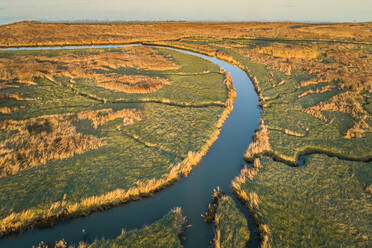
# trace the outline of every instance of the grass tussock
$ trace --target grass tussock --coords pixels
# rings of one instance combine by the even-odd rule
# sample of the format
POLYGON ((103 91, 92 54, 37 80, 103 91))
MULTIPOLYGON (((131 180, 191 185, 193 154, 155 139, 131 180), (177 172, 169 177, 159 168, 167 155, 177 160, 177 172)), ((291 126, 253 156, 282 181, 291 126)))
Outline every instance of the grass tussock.
POLYGON ((18 110, 18 108, 16 107, 11 108, 7 107, 1 107, 0 109, 0 113, 3 114, 10 114, 14 111, 18 110))
POLYGON ((98 127, 103 125, 113 120, 118 119, 122 119, 123 121, 123 125, 130 125, 134 123, 136 121, 138 121, 142 119, 142 115, 141 111, 134 109, 125 109, 127 108, 115 111, 111 109, 103 109, 95 111, 85 111, 81 112, 76 115, 76 118, 73 117, 74 120, 78 120, 89 119, 92 123, 93 128, 97 129, 98 127))
POLYGON ((270 248, 272 247, 270 239, 271 233, 270 235, 270 230, 268 226, 269 225, 264 224, 260 224, 258 229, 260 237, 261 237, 261 247, 264 248, 270 248))
POLYGON ((314 59, 320 56, 321 52, 317 49, 315 49, 311 47, 297 46, 288 44, 278 43, 274 43, 270 46, 265 46, 255 49, 256 52, 266 54, 274 57, 287 58, 313 59, 314 59))
POLYGON ((372 185, 370 185, 366 187, 366 192, 370 193, 371 195, 372 193, 372 185))
MULTIPOLYGON (((335 86, 333 85, 328 85, 321 88, 317 88, 316 90, 310 90, 306 91, 297 97, 300 98, 301 98, 311 94, 319 94, 327 92, 335 88, 335 86)), ((303 87, 310 85, 308 84, 302 84, 306 86, 303 87)))
POLYGON ((265 122, 261 120, 259 129, 256 133, 253 141, 249 146, 244 156, 245 160, 252 160, 255 158, 254 157, 267 151, 271 151, 271 147, 269 141, 269 133, 268 129, 264 123, 265 122))

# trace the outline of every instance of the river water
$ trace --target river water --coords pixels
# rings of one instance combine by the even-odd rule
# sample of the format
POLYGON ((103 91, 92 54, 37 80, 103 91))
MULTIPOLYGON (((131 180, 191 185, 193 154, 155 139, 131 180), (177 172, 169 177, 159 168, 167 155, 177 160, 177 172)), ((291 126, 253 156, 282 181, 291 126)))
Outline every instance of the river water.
MULTIPOLYGON (((37 228, 19 235, 13 235, 0 239, 0 247, 30 247, 42 241, 52 244, 57 240, 64 239, 69 243, 77 243, 81 241, 91 242, 102 237, 111 238, 120 234, 122 228, 129 230, 150 224, 163 216, 171 209, 177 206, 182 207, 183 214, 187 216, 188 222, 192 227, 186 229, 183 235, 186 239, 181 243, 185 247, 208 247, 213 236, 213 228, 202 220, 201 214, 204 214, 211 199, 213 189, 219 186, 224 192, 233 197, 240 209, 248 219, 251 233, 251 241, 248 247, 259 247, 253 221, 246 209, 240 205, 231 192, 231 182, 240 172, 244 164, 243 155, 250 142, 255 131, 258 127, 260 116, 260 110, 258 106, 258 98, 252 83, 245 72, 239 68, 216 58, 178 49, 169 48, 180 52, 197 56, 210 61, 225 69, 231 75, 237 94, 234 104, 234 109, 225 122, 218 138, 199 165, 194 168, 187 178, 183 178, 170 187, 164 189, 150 197, 128 203, 103 212, 97 212, 87 217, 63 221, 50 228, 37 228)), ((92 46, 76 46, 72 47, 15 48, 11 50, 29 49, 77 49, 92 48, 92 46)), ((119 46, 94 46, 94 48, 123 47, 119 46)))

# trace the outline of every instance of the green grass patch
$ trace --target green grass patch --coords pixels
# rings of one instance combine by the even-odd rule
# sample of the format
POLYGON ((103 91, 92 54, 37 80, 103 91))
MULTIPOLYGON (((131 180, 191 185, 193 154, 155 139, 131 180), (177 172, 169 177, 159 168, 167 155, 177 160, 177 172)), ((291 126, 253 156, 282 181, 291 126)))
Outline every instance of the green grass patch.
POLYGON ((305 165, 297 168, 290 167, 285 164, 274 161, 266 156, 260 160, 263 167, 252 180, 247 180, 241 185, 241 189, 248 194, 255 192, 258 196, 258 206, 254 210, 256 218, 259 224, 267 224, 270 230, 272 247, 369 247, 371 232, 370 224, 372 209, 372 196, 365 190, 371 183, 372 163, 351 162, 324 155, 312 155, 307 158, 305 165))
POLYGON ((216 233, 214 241, 215 243, 215 247, 228 248, 240 248, 246 247, 248 242, 250 238, 250 232, 248 228, 248 224, 247 220, 237 207, 234 201, 228 196, 224 195, 218 201, 218 206, 215 215, 215 221, 216 233))

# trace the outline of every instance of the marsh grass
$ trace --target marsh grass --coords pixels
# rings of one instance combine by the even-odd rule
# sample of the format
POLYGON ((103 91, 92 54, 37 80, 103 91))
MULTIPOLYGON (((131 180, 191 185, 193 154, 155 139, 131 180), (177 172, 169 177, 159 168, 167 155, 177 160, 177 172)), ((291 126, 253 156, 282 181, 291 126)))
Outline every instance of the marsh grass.
MULTIPOLYGON (((249 161, 254 161, 254 168, 245 167, 232 184, 234 191, 247 205, 258 221, 262 247, 302 247, 307 245, 338 247, 337 240, 342 240, 341 245, 362 247, 368 244, 368 225, 366 221, 370 207, 369 182, 359 184, 355 182, 349 184, 349 176, 337 176, 325 170, 331 163, 333 168, 348 171, 346 164, 361 165, 357 171, 364 171, 370 164, 339 160, 322 155, 312 155, 323 157, 307 171, 317 171, 313 178, 317 182, 305 184, 304 179, 309 180, 313 177, 302 173, 301 168, 291 168, 284 164, 272 161, 267 155, 285 163, 295 165, 299 155, 309 152, 319 152, 337 156, 347 159, 363 160, 371 157, 370 149, 365 149, 371 140, 369 123, 370 113, 364 112, 370 105, 360 98, 369 99, 369 94, 358 91, 369 88, 369 81, 358 78, 351 91, 344 88, 345 80, 341 84, 333 81, 331 74, 325 74, 324 80, 330 80, 330 82, 317 82, 314 77, 299 69, 286 67, 274 69, 264 65, 262 61, 252 60, 239 52, 244 46, 248 49, 253 49, 262 44, 241 39, 237 45, 219 49, 230 55, 222 59, 238 65, 249 72, 260 98, 260 104, 263 110, 262 117, 266 128, 262 128, 262 124, 247 152, 245 158, 249 161), (305 112, 306 107, 322 106, 327 107, 320 111, 325 120, 318 120, 305 112), (270 160, 273 169, 279 164, 283 169, 282 173, 264 170, 267 162, 259 162, 259 156, 265 161, 270 160), (274 177, 287 183, 288 188, 278 192, 274 177), (299 194, 299 190, 295 191, 296 187, 301 187, 303 199, 293 201, 294 194, 299 194), (322 199, 330 199, 332 194, 336 198, 325 204, 316 202, 322 199), (291 170, 298 170, 298 179, 292 178, 291 170), (345 193, 345 185, 354 185, 345 193), (310 194, 314 198, 309 202, 305 201, 310 194), (296 206, 288 210, 287 208, 292 202, 296 206), (336 229, 328 230, 329 225, 335 225, 336 229), (332 217, 323 213, 338 213, 332 217), (260 187, 256 186, 258 178, 260 178, 260 187), (352 210, 348 209, 348 204, 352 204, 352 210), (357 222, 363 219, 363 225, 357 222), (286 193, 293 189, 293 194, 286 193), (352 223, 350 215, 355 218, 352 223), (348 234, 341 238, 342 233, 348 234), (277 230, 280 225, 282 231, 277 230), (347 200, 342 197, 351 197, 347 200), (334 160, 339 161, 334 165, 334 160), (264 199, 270 197, 270 201, 264 199), (315 222, 311 223, 312 218, 315 222)), ((354 52, 346 62, 348 63, 359 56, 359 51, 354 52)), ((213 48, 218 42, 212 41, 208 44, 213 48)), ((220 42, 227 46, 231 45, 230 41, 220 42)), ((364 174, 370 175, 367 169, 364 174)), ((196 38, 193 42, 199 42, 196 38)))
POLYGON ((371 194, 367 192, 371 179, 366 176, 371 174, 371 163, 349 162, 335 158, 331 158, 324 155, 311 155, 304 166, 297 168, 293 168, 267 157, 261 159, 262 167, 252 180, 248 179, 250 174, 243 172, 233 183, 233 189, 246 203, 253 213, 258 224, 262 240, 262 246, 275 247, 302 247, 306 246, 325 247, 367 247, 370 243, 369 238, 371 234, 369 223, 372 208, 371 199, 371 194), (247 179, 241 181, 240 177, 247 179))
MULTIPOLYGON (((340 245, 348 247, 364 247, 369 245, 368 219, 370 219, 370 183, 366 178, 369 174, 370 163, 350 162, 328 157, 324 155, 312 155, 312 159, 302 168, 292 168, 285 164, 272 161, 267 155, 294 165, 299 155, 308 152, 320 152, 338 156, 347 159, 363 160, 371 157, 369 145, 371 139, 369 126, 370 112, 364 112, 372 105, 359 98, 369 99, 369 94, 359 92, 369 90, 370 80, 363 80, 364 72, 355 76, 348 68, 342 75, 346 77, 340 82, 333 81, 339 79, 331 68, 339 65, 329 65, 329 59, 326 66, 309 63, 313 70, 299 67, 300 63, 294 66, 282 64, 275 68, 265 65, 265 61, 252 60, 240 53, 241 49, 221 49, 227 56, 220 52, 220 58, 238 65, 249 72, 260 98, 260 104, 263 110, 262 117, 266 127, 265 134, 261 135, 263 128, 260 128, 246 155, 246 159, 252 161, 255 157, 254 168, 244 168, 242 174, 233 181, 233 189, 253 213, 258 224, 262 247, 302 247, 307 246, 326 247, 339 247, 340 245), (308 114, 305 109, 318 105, 328 107, 318 113, 324 116, 323 121, 308 114), (344 87, 353 81, 352 91, 344 87), (264 135, 266 142, 257 142, 264 135), (271 164, 270 169, 266 169, 266 164, 271 164), (342 96, 354 95, 348 99, 342 96), (262 144, 270 144, 270 148, 262 144), (358 181, 354 175, 358 173, 358 181), (256 157, 262 157, 261 162, 256 157), (278 185, 278 181, 284 185, 278 185)), ((348 50, 349 58, 343 58, 346 65, 360 59, 359 51, 348 50)), ((240 43, 250 49, 261 45, 258 43, 244 40, 240 43)), ((186 41, 183 46, 187 47, 188 43, 209 44, 195 38, 194 41, 186 41)), ((364 61, 355 67, 365 71, 364 61)), ((222 240, 220 231, 216 236, 216 240, 222 240)), ((213 49, 215 44, 211 41, 209 45, 213 49)), ((276 63, 272 57, 268 63, 276 63)), ((328 55, 334 59, 338 54, 328 55)), ((230 45, 230 40, 224 44, 230 45)), ((336 51, 342 46, 336 47, 336 51)))
MULTIPOLYGON (((59 45, 64 44, 111 43, 155 40, 162 40, 161 44, 187 49, 211 55, 237 65, 248 73, 259 95, 263 122, 266 128, 264 134, 266 142, 257 142, 261 135, 257 135, 246 159, 255 161, 254 168, 245 168, 240 176, 233 183, 234 191, 245 201, 257 220, 263 247, 302 247, 312 243, 316 246, 368 246, 368 227, 370 200, 369 164, 339 160, 321 155, 312 155, 310 162, 299 168, 291 168, 266 156, 295 165, 299 155, 310 152, 319 152, 338 156, 346 159, 367 160, 371 158, 371 114, 370 45, 359 45, 357 41, 370 43, 370 24, 328 24, 258 23, 216 24, 162 23, 139 26, 135 24, 118 24, 86 25, 84 31, 79 24, 66 25, 77 32, 72 35, 65 31, 65 25, 59 29, 53 24, 19 23, 0 33, 5 46, 46 44, 44 40, 50 40, 50 44, 59 45), (346 103, 347 107, 360 105, 367 113, 359 111, 339 111, 344 98, 330 99, 345 92, 352 92, 353 101, 346 103), (24 29, 43 31, 40 37, 20 35, 24 29), (306 109, 330 103, 335 105, 327 110, 323 108, 307 113, 306 109), (51 38, 46 30, 51 28, 61 31, 51 38), (119 35, 109 39, 101 34, 114 31, 119 35), (123 38, 122 33, 132 33, 134 38, 123 38), (77 35, 84 36, 84 40, 76 40, 77 35)), ((191 104, 218 102, 225 102, 226 97, 224 85, 210 93, 208 84, 214 76, 217 82, 223 75, 204 63, 178 56, 176 52, 170 52, 173 62, 190 61, 178 72, 195 73, 195 68, 201 68, 200 72, 209 72, 191 76, 146 71, 154 76, 168 79, 172 84, 164 86, 150 95, 148 99, 191 104), (185 93, 189 91, 198 93, 191 98, 185 93), (171 92, 175 98, 164 97, 171 92)), ((66 111, 79 112, 81 108, 103 103, 113 104, 106 99, 122 100, 128 98, 141 100, 138 95, 104 89, 91 80, 77 79, 73 82, 60 78, 61 85, 55 85, 51 79, 37 79, 49 87, 44 93, 52 103, 42 110, 51 114, 61 111, 57 106, 54 95, 46 93, 60 91, 67 85, 72 89, 70 95, 64 92, 64 98, 69 101, 66 111), (78 107, 72 103, 77 100, 82 104, 78 107)), ((134 125, 124 131, 146 143, 155 145, 152 150, 142 144, 134 143, 152 158, 161 158, 157 154, 162 154, 162 161, 157 164, 176 164, 170 175, 187 174, 192 166, 181 167, 176 158, 187 158, 188 164, 195 164, 201 156, 198 149, 177 148, 173 155, 169 153, 173 148, 170 144, 162 145, 165 141, 158 137, 168 134, 173 141, 178 141, 172 135, 172 129, 163 128, 168 126, 154 118, 159 127, 157 135, 142 127, 137 130, 134 125)), ((31 94, 26 94, 23 88, 10 84, 3 96, 7 101, 4 111, 12 113, 0 115, 1 119, 31 117, 37 111, 31 106, 39 100, 31 94), (24 111, 26 105, 31 111, 24 111)), ((147 70, 110 69, 104 68, 96 73, 119 73, 137 75, 147 70)), ((129 137, 123 138, 114 135, 110 138, 125 148, 125 142, 134 142, 129 137)), ((120 124, 114 120, 110 128, 104 126, 88 132, 102 132, 120 124)), ((21 213, 15 204, 1 209, 5 217, 13 208, 21 213)), ((197 127, 182 128, 183 133, 193 134, 197 127)), ((82 194, 75 190, 72 202, 76 203, 82 194)), ((105 191, 117 189, 106 180, 105 191)), ((16 183, 12 185, 5 180, 4 187, 18 188, 16 183)), ((186 144, 202 144, 202 138, 186 144)), ((142 161, 137 156, 128 158, 138 163, 142 161)), ((0 57, 11 57, 10 52, 3 52, 0 57)), ((137 124, 151 123, 145 118, 137 124)), ((165 177, 170 168, 162 170, 165 177)), ((36 214, 25 211, 24 216, 36 214)), ((31 83, 30 88, 41 89, 31 83)), ((227 116, 228 110, 224 109, 223 116, 227 116)), ((155 175, 150 169, 144 172, 155 175)), ((216 132, 208 137, 218 137, 216 132)), ((87 188, 90 195, 97 195, 87 188)), ((128 176, 130 184, 135 181, 128 176)), ((221 118, 216 126, 222 124, 221 118)), ((46 210, 53 201, 49 201, 46 210)))
MULTIPOLYGON (((147 147, 129 138, 122 139, 121 130, 106 136, 102 129, 109 128, 104 125, 98 129, 106 138, 108 145, 92 153, 86 153, 80 157, 73 158, 74 164, 86 163, 90 157, 95 158, 95 163, 81 167, 71 167, 68 160, 60 161, 55 161, 53 166, 46 168, 39 168, 37 174, 44 178, 44 175, 65 175, 58 179, 59 183, 55 183, 57 188, 48 187, 44 189, 53 191, 54 199, 58 191, 67 193, 67 202, 63 211, 51 215, 54 202, 49 206, 44 202, 41 206, 39 200, 28 201, 27 192, 23 193, 26 198, 20 197, 20 193, 14 188, 16 181, 20 189, 24 183, 28 183, 28 187, 31 192, 35 187, 39 189, 48 184, 45 180, 43 185, 38 184, 34 172, 29 171, 12 179, 3 181, 13 185, 14 194, 8 194, 3 200, 8 202, 12 199, 11 204, 2 209, 3 213, 9 212, 9 207, 20 209, 30 206, 30 209, 16 213, 12 213, 1 221, 1 230, 3 235, 10 232, 26 230, 34 225, 39 225, 45 223, 53 224, 60 219, 87 215, 95 211, 106 209, 133 200, 146 196, 172 183, 181 175, 186 176, 206 153, 217 137, 219 132, 217 128, 222 126, 222 118, 214 124, 217 131, 210 131, 207 137, 193 141, 195 145, 195 151, 185 152, 190 148, 188 143, 178 143, 177 150, 171 150, 174 146, 172 140, 163 144, 162 140, 153 147, 147 147), (96 168, 95 176, 101 178, 99 185, 95 184, 93 188, 87 185, 84 178, 90 178, 95 175, 87 167, 96 168), (170 152, 177 152, 178 157, 169 157, 160 150, 156 149, 158 146, 164 149, 168 148, 170 152), (120 154, 120 149, 131 147, 129 151, 133 151, 132 155, 120 154), (121 161, 132 161, 119 170, 115 165, 121 161), (110 166, 104 161, 108 158, 116 158, 117 163, 110 166), (149 160, 147 164, 139 164, 136 169, 132 166, 133 162, 149 160), (84 198, 90 194, 95 193, 98 186, 103 194, 84 198), (69 181, 69 178, 76 174, 80 174, 80 180, 69 181), (106 175, 109 171, 111 177, 106 180, 101 177, 102 173, 106 175), (65 191, 64 185, 68 180, 71 190, 65 191), (179 160, 183 156, 187 157, 173 166, 168 165, 179 160), (121 173, 130 168, 136 174, 121 173), (119 144, 119 148, 113 149, 114 143, 119 144), (136 151, 141 150, 142 156, 136 155, 136 151), (72 186, 74 181, 81 190, 72 186), (179 152, 182 147, 186 150, 183 154, 179 152), (147 176, 140 180, 142 172, 147 176), (98 164, 106 163, 104 168, 98 164), (126 183, 122 184, 123 178, 126 178, 126 183), (154 167, 155 161, 158 167, 154 167), (37 207, 31 207, 36 203, 37 207), (151 174, 155 178, 150 178, 151 174)), ((170 132, 170 127, 177 127, 167 119, 168 126, 165 130, 161 128, 155 130, 170 132)), ((215 112, 210 109, 209 114, 214 116, 215 112)), ((120 122, 112 123, 112 127, 117 126, 120 122)), ((228 112, 220 116, 226 118, 228 112)), ((170 110, 162 105, 163 109, 168 111, 170 110)), ((135 124, 125 128, 133 128, 135 124)), ((183 112, 188 114, 190 109, 183 112)), ((50 180, 56 181, 54 176, 50 180)), ((204 128, 210 127, 208 123, 204 128)), ((146 137, 142 132, 141 137, 146 137)))
MULTIPOLYGON (((96 53, 89 53, 78 55, 73 52, 67 54, 59 53, 62 55, 52 57, 43 55, 49 53, 41 51, 33 55, 23 56, 17 56, 17 52, 14 52, 12 57, 8 58, 0 58, 0 67, 1 69, 0 78, 4 83, 19 84, 36 84, 33 78, 46 78, 52 81, 56 78, 61 77, 66 77, 73 81, 76 78, 93 78, 99 82, 111 81, 113 77, 118 77, 119 75, 103 73, 95 73, 98 71, 107 71, 114 70, 125 67, 134 68, 138 68, 146 70, 156 70, 160 71, 175 70, 180 67, 171 60, 172 59, 162 56, 150 47, 138 46, 140 47, 130 47, 119 49, 122 52, 113 52, 109 49, 102 53, 103 49, 96 53)), ((129 83, 134 83, 129 78, 131 77, 127 74, 127 79, 129 83)))

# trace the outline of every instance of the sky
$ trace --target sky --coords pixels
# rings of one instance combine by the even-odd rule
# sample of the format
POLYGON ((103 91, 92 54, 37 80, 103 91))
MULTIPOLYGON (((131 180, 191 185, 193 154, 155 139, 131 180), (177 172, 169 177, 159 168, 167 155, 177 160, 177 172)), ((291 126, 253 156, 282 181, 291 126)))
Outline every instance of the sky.
POLYGON ((179 21, 276 21, 335 22, 347 21, 349 22, 372 21, 372 0, 253 0, 140 0, 0 0, 0 24, 4 24, 24 20, 49 21, 170 21, 174 20, 179 21))

